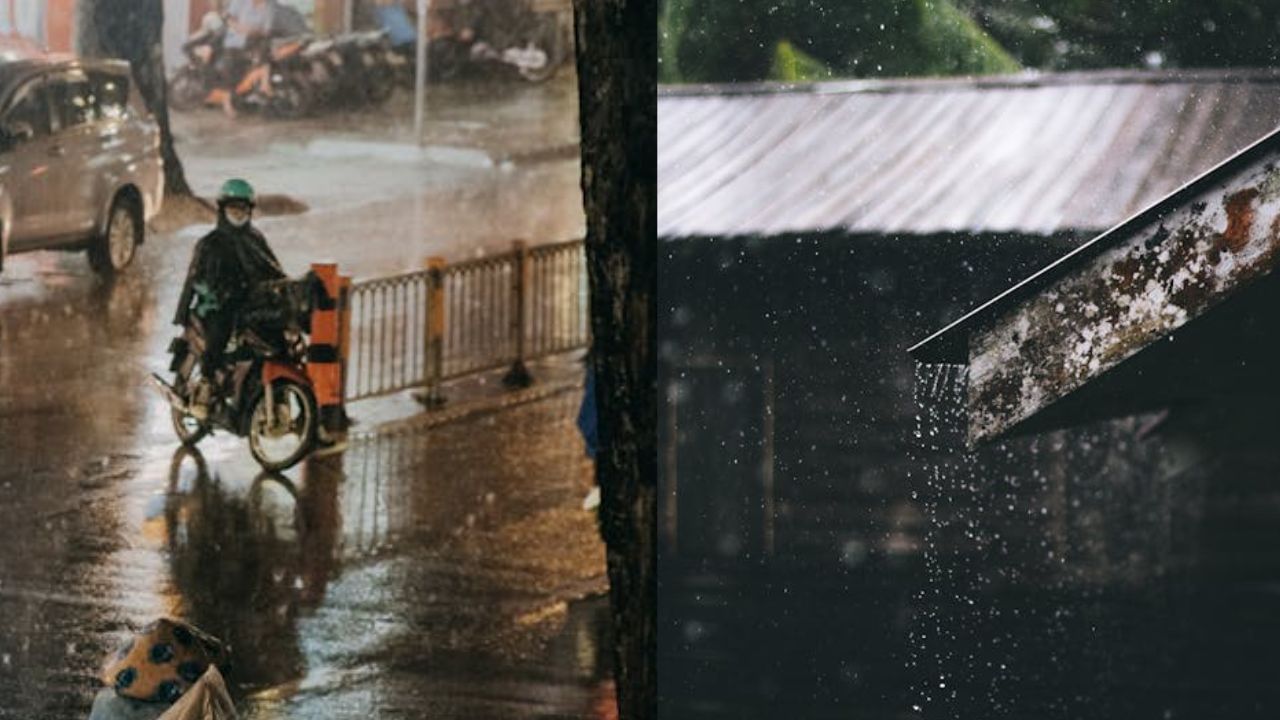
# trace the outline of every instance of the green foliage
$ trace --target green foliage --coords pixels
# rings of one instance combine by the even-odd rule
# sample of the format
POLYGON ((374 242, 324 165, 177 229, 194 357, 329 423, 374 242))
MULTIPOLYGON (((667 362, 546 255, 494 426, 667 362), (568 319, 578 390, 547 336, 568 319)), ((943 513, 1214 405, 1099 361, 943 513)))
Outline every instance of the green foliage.
POLYGON ((1024 64, 1047 69, 1150 66, 1183 67, 1271 66, 1280 62, 1280 2, 1274 0, 1058 0, 958 0, 978 23, 1024 64))
POLYGON ((828 68, 833 75, 852 77, 1008 72, 1018 70, 1018 63, 950 0, 667 0, 659 27, 662 34, 661 71, 663 81, 725 82, 758 80, 789 72, 790 53, 800 53, 795 71, 825 76, 821 68, 828 68))
POLYGON ((783 40, 777 44, 772 65, 768 79, 777 81, 792 82, 802 82, 822 80, 832 78, 832 71, 820 61, 797 49, 788 41, 783 40))
POLYGON ((1020 69, 1019 63, 997 42, 977 25, 968 15, 945 0, 924 0, 919 44, 922 49, 930 50, 931 61, 926 74, 991 74, 1015 72, 1020 69))
POLYGON ((668 33, 674 47, 659 56, 674 58, 674 68, 663 67, 662 71, 669 76, 674 75, 686 82, 734 82, 758 80, 767 77, 774 45, 783 35, 774 32, 773 23, 764 12, 765 3, 758 0, 667 0, 668 33))
POLYGON ((659 35, 658 80, 662 83, 678 83, 681 79, 676 52, 679 41, 685 31, 685 25, 683 21, 684 0, 668 0, 660 4, 658 29, 659 35))
POLYGON ((829 69, 833 75, 851 77, 1002 73, 1025 67, 1059 70, 1111 67, 1215 67, 1280 65, 1280 0, 928 0, 667 0, 662 16, 662 81, 753 81, 790 72, 783 42, 829 69))

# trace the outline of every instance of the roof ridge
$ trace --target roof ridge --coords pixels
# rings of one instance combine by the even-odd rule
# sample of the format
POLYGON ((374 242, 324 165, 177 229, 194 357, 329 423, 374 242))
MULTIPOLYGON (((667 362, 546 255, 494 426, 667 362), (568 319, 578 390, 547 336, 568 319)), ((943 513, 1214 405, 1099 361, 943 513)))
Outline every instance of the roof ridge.
POLYGON ((821 95, 839 94, 937 92, 954 90, 958 88, 983 89, 1000 89, 1074 85, 1143 84, 1201 84, 1280 83, 1280 68, 1207 68, 1203 69, 1118 69, 1053 72, 1026 71, 1015 74, 979 76, 929 77, 841 80, 803 83, 766 82, 659 85, 659 97, 798 94, 821 95))

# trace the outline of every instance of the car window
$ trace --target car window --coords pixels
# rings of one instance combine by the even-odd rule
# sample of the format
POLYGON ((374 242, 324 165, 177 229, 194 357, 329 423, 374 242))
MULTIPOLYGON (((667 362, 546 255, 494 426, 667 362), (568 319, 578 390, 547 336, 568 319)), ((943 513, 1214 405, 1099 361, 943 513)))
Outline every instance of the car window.
POLYGON ((27 139, 46 136, 50 131, 50 115, 45 88, 41 82, 32 82, 20 90, 3 118, 3 127, 10 136, 19 139, 27 139))
POLYGON ((124 119, 128 114, 129 82, 126 76, 109 73, 90 73, 91 84, 97 101, 100 116, 106 119, 124 119))
POLYGON ((98 117, 98 110, 92 86, 85 75, 76 74, 57 77, 49 85, 53 109, 54 131, 64 130, 96 121, 98 117))

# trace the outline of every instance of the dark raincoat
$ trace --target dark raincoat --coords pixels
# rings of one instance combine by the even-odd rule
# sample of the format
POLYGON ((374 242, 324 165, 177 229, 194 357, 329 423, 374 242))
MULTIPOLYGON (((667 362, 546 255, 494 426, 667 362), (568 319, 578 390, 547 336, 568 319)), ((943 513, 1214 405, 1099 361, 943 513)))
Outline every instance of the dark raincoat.
MULTIPOLYGON (((287 277, 278 260, 267 244, 265 237, 255 228, 248 224, 241 228, 234 227, 220 215, 217 226, 197 243, 173 321, 177 325, 185 325, 196 301, 196 284, 203 283, 211 289, 217 301, 214 313, 236 315, 243 309, 255 286, 261 282, 282 279, 287 277)), ((203 318, 205 313, 198 313, 203 318)))
POLYGON ((239 228, 232 225, 220 214, 217 226, 197 243, 173 323, 186 326, 192 313, 197 314, 203 324, 206 343, 201 359, 202 372, 208 377, 211 372, 222 365, 224 350, 236 327, 244 322, 249 314, 262 314, 253 309, 272 301, 255 292, 259 283, 286 278, 285 274, 262 234, 250 225, 239 228), (200 284, 205 292, 196 292, 200 284))

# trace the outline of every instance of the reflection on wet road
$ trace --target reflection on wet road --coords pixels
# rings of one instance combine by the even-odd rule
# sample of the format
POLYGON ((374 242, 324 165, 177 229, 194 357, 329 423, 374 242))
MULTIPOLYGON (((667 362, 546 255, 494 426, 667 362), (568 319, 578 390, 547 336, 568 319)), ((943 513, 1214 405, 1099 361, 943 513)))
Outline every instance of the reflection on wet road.
MULTIPOLYGON (((215 435, 194 451, 179 450, 162 400, 145 379, 166 367, 172 308, 195 232, 151 236, 128 275, 111 287, 94 281, 82 256, 39 253, 9 258, 0 281, 0 718, 73 718, 86 716, 101 659, 129 632, 160 613, 184 617, 227 640, 234 650, 232 681, 239 706, 248 718, 601 718, 611 692, 602 549, 593 515, 580 509, 587 469, 574 421, 580 395, 574 390, 425 430, 402 425, 393 433, 366 432, 341 452, 311 459, 283 476, 261 475, 241 439, 215 435)), ((373 193, 331 209, 318 202, 332 186, 315 181, 310 213, 263 222, 283 262, 295 274, 318 256, 337 260, 359 276, 417 267, 426 255, 465 256, 487 248, 505 249, 506 226, 570 236, 581 221, 575 162, 555 161, 532 167, 440 170, 441 183, 387 197, 373 193), (527 202, 545 214, 523 212, 527 202)), ((397 168, 373 186, 424 171, 397 168)))
MULTIPOLYGON (((104 383, 82 388, 12 383, 0 419, 5 517, 0 541, 0 696, 9 699, 0 715, 74 717, 85 708, 97 663, 123 632, 158 613, 183 616, 230 642, 235 654, 234 679, 248 717, 588 717, 608 674, 605 606, 600 601, 572 602, 602 589, 603 556, 591 515, 577 508, 584 467, 572 420, 578 398, 574 392, 435 429, 363 436, 340 453, 312 459, 286 476, 258 472, 237 438, 214 437, 202 451, 182 449, 163 437, 163 414, 155 402, 126 390, 111 404, 100 393, 134 384, 124 357, 103 367, 104 383), (130 445, 130 428, 140 426, 154 443, 130 445)), ((0 310, 7 335, 54 353, 53 333, 38 329, 94 325, 91 315, 72 322, 20 303, 0 310)), ((113 350, 124 356, 131 345, 127 331, 113 350)), ((8 371, 25 369, 6 352, 8 371)))

